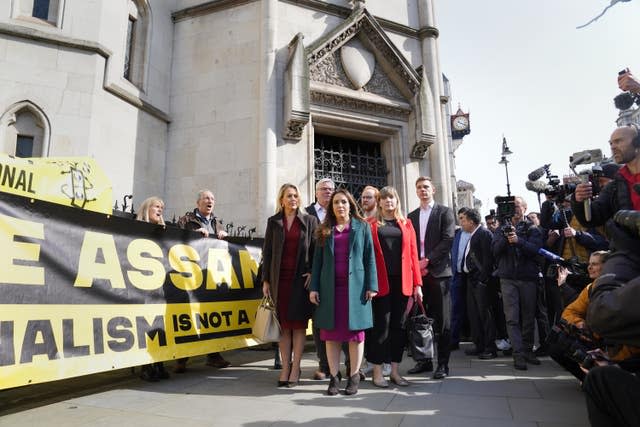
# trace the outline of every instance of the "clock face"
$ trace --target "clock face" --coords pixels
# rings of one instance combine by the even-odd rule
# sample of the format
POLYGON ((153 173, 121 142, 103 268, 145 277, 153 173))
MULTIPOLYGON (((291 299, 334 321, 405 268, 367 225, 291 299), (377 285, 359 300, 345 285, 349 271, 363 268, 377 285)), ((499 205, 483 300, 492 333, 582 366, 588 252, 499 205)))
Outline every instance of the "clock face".
POLYGON ((469 125, 469 121, 466 116, 458 116, 453 119, 453 125, 454 129, 459 130, 463 130, 467 129, 469 125))

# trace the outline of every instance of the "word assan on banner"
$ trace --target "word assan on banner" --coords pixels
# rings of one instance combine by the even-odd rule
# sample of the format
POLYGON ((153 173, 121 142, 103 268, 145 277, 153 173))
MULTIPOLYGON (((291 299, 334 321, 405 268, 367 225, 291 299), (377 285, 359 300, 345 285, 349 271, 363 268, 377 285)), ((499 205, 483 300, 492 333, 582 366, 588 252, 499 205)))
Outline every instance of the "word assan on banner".
POLYGON ((160 226, 11 195, 0 193, 0 342, 0 388, 11 387, 223 350, 254 345, 251 329, 262 288, 256 286, 260 240, 233 243, 210 238, 202 238, 199 234, 169 226, 160 226))

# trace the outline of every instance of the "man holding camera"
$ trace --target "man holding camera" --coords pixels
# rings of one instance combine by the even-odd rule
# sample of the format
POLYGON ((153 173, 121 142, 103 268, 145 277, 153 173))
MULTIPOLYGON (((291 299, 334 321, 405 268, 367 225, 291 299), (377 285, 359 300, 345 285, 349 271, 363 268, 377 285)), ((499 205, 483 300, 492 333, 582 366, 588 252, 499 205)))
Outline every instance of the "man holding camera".
POLYGON ((598 197, 591 202, 591 220, 587 220, 585 215, 584 202, 592 197, 593 193, 591 183, 582 183, 577 186, 572 201, 572 209, 580 223, 586 226, 596 226, 605 224, 618 210, 640 210, 640 128, 634 124, 618 127, 612 134, 609 141, 613 157, 616 163, 623 165, 610 183, 605 186, 598 197))
POLYGON ((522 197, 515 197, 511 224, 507 220, 501 231, 494 233, 492 243, 492 252, 497 264, 497 275, 500 279, 503 302, 508 334, 513 348, 514 368, 520 370, 527 370, 527 364, 539 365, 540 362, 533 353, 537 282, 540 270, 536 260, 538 251, 543 246, 543 238, 540 229, 532 224, 525 216, 527 205, 522 197))

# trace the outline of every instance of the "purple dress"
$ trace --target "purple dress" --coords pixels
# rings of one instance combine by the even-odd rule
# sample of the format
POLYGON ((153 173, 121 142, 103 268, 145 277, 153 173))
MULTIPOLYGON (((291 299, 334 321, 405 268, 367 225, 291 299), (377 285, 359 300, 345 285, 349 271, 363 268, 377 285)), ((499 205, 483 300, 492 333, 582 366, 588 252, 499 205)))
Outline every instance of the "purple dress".
POLYGON ((324 341, 334 341, 343 342, 347 341, 360 342, 364 341, 364 330, 354 331, 349 330, 349 291, 348 287, 349 265, 349 241, 350 223, 341 232, 333 227, 335 268, 334 329, 329 330, 325 329, 320 329, 320 338, 324 341))

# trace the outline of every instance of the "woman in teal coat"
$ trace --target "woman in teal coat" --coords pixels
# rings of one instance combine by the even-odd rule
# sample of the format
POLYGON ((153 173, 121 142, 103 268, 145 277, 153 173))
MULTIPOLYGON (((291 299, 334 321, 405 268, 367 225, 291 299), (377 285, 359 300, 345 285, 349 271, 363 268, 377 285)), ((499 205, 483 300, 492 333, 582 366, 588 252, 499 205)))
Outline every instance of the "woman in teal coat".
POLYGON ((349 343, 350 371, 353 375, 348 378, 345 394, 357 394, 360 377, 358 372, 363 358, 364 346, 364 330, 373 327, 371 300, 376 294, 378 289, 375 257, 370 226, 360 215, 353 197, 347 190, 341 189, 333 193, 325 220, 318 228, 312 273, 310 301, 317 306, 314 315, 314 324, 320 328, 320 338, 325 342, 330 371, 329 396, 338 394, 339 381, 337 377, 339 367, 341 344, 345 341, 349 343))

